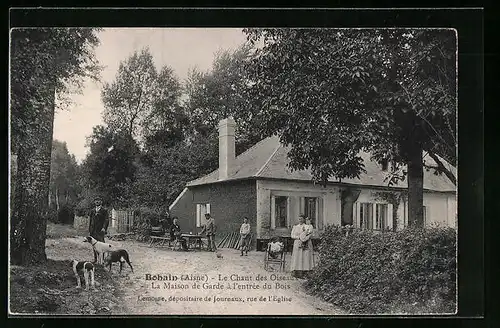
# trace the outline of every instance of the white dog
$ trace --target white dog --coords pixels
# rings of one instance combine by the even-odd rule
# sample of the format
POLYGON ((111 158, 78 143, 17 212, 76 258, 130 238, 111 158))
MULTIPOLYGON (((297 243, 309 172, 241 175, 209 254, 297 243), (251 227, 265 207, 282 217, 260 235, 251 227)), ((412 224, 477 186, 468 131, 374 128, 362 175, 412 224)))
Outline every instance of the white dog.
POLYGON ((90 285, 94 290, 94 273, 95 269, 93 264, 90 262, 73 260, 72 263, 73 271, 77 280, 77 288, 81 288, 81 283, 80 279, 79 272, 83 271, 83 273, 85 281, 85 289, 88 290, 90 285))
POLYGON ((94 238, 90 236, 87 236, 83 242, 87 242, 91 244, 93 249, 97 254, 97 263, 100 264, 104 264, 104 257, 105 253, 113 251, 113 247, 111 244, 98 241, 94 238))

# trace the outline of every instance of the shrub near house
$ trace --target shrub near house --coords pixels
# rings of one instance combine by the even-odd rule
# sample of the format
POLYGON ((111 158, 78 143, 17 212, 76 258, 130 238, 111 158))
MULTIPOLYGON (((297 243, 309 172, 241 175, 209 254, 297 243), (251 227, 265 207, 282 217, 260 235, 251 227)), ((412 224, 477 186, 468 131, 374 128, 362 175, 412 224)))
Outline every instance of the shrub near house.
POLYGON ((454 313, 456 306, 456 232, 453 228, 408 229, 392 233, 374 234, 367 231, 353 231, 347 236, 344 228, 330 226, 325 230, 320 247, 320 262, 306 283, 306 287, 312 292, 352 313, 454 313))

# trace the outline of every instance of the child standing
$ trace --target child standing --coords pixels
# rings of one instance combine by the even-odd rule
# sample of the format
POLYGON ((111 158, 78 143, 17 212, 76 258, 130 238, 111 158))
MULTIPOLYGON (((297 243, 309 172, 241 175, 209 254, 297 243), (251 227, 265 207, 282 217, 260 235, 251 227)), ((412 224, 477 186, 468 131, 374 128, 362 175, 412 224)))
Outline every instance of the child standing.
POLYGON ((245 251, 245 255, 248 255, 248 251, 250 240, 250 224, 247 222, 249 221, 248 217, 244 217, 243 222, 240 228, 240 239, 241 255, 239 256, 243 256, 245 251))

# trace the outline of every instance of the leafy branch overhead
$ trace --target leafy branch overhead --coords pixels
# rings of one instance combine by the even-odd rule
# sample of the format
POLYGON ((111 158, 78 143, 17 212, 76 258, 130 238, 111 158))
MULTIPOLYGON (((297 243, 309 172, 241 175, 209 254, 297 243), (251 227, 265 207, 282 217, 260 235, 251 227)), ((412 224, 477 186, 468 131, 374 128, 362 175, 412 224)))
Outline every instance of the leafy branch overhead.
MULTIPOLYGON (((378 162, 391 162, 391 168, 397 171, 408 162, 408 139, 420 143, 433 159, 440 157, 451 163, 456 163, 456 128, 455 33, 450 30, 341 30, 319 29, 245 29, 248 40, 255 50, 246 66, 253 81, 251 92, 254 97, 261 97, 264 111, 268 120, 264 127, 265 133, 269 135, 278 133, 284 143, 292 146, 290 166, 294 169, 312 168, 316 181, 326 182, 330 178, 338 179, 356 177, 364 170, 358 153, 362 150, 370 152, 378 162)), ((436 169, 447 174, 454 183, 453 173, 438 163, 436 169)))

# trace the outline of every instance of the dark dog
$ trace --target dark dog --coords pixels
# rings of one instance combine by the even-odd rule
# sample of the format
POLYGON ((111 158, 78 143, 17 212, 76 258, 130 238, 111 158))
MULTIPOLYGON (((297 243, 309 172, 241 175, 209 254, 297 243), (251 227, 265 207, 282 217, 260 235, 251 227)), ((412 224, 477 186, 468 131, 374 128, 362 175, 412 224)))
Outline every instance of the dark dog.
POLYGON ((104 266, 109 266, 109 270, 111 273, 111 269, 112 263, 119 262, 120 264, 120 270, 119 272, 121 273, 123 265, 124 262, 128 263, 133 273, 133 268, 130 262, 128 252, 124 249, 118 249, 118 250, 107 252, 105 253, 107 254, 104 261, 104 266))

